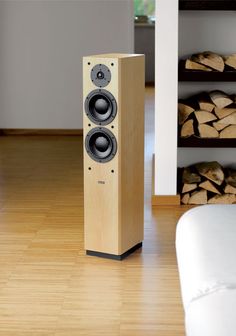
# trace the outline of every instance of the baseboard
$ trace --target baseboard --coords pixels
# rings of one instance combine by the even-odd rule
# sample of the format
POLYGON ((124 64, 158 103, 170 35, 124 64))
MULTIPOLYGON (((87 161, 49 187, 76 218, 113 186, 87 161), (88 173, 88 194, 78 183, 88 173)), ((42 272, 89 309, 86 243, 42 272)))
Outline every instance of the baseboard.
POLYGON ((156 206, 171 205, 180 205, 180 195, 152 195, 152 206, 156 206))
POLYGON ((61 135, 73 135, 79 136, 83 135, 83 130, 81 129, 0 129, 0 135, 25 135, 23 136, 30 135, 52 135, 56 136, 61 135))
POLYGON ((156 206, 173 205, 180 205, 180 195, 155 195, 154 192, 155 174, 155 154, 153 154, 152 163, 152 206, 156 206))

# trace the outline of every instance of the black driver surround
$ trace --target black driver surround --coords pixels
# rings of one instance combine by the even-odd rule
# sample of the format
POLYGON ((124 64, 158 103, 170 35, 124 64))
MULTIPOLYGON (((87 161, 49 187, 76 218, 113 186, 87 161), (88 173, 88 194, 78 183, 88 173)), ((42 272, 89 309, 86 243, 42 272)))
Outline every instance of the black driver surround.
POLYGON ((113 133, 107 129, 102 127, 97 127, 88 132, 86 136, 85 141, 85 147, 88 154, 93 160, 97 162, 104 163, 109 161, 113 159, 117 151, 117 142, 115 137, 113 133))
POLYGON ((113 121, 117 113, 117 105, 115 97, 108 91, 103 89, 98 89, 91 92, 90 92, 86 98, 84 103, 85 111, 89 119, 94 123, 98 125, 106 125, 113 121))

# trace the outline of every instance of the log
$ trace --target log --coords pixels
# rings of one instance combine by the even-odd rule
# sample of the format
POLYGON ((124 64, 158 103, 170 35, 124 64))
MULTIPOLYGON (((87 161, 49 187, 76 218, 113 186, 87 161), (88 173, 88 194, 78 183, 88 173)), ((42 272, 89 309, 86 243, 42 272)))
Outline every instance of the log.
POLYGON ((182 190, 182 193, 186 193, 190 191, 194 190, 198 187, 197 183, 193 183, 189 184, 190 183, 184 183, 182 190))
POLYGON ((202 64, 220 72, 223 72, 224 70, 224 66, 225 66, 223 58, 221 56, 210 51, 208 51, 201 53, 192 55, 190 59, 195 62, 198 63, 202 64))
POLYGON ((187 59, 185 62, 185 69, 190 70, 208 71, 212 71, 212 69, 202 64, 196 62, 190 59, 187 59))
POLYGON ((236 195, 236 187, 231 186, 230 184, 226 184, 225 189, 224 187, 224 191, 225 193, 234 194, 236 195))
POLYGON ((236 188, 236 171, 231 169, 229 169, 226 171, 227 177, 225 179, 226 183, 236 188))
POLYGON ((200 184, 199 183, 199 187, 201 187, 201 188, 206 190, 217 194, 221 194, 219 190, 215 187, 211 181, 207 180, 205 181, 200 184))
POLYGON ((231 54, 233 55, 225 56, 224 55, 224 60, 225 64, 234 69, 236 69, 236 54, 231 54))
POLYGON ((219 120, 220 125, 221 124, 230 125, 236 125, 236 112, 235 112, 233 113, 232 113, 226 117, 219 120))
POLYGON ((236 103, 236 94, 232 94, 231 96, 230 94, 230 98, 234 101, 232 102, 236 103))
POLYGON ((222 119, 235 112, 236 112, 236 103, 235 105, 234 103, 224 108, 221 108, 215 107, 214 111, 218 118, 221 119, 222 119))
POLYGON ((222 130, 226 127, 228 126, 224 124, 222 124, 219 122, 213 122, 213 126, 217 131, 221 131, 222 130))
POLYGON ((208 200, 208 204, 232 204, 234 203, 236 199, 234 194, 224 194, 222 195, 216 195, 210 199, 208 200))
POLYGON ((207 191, 203 189, 199 190, 201 191, 196 191, 192 193, 188 202, 190 204, 206 204, 207 202, 207 191))
POLYGON ((188 204, 190 197, 190 195, 191 194, 187 193, 182 197, 181 202, 186 205, 188 204))
POLYGON ((235 138, 236 140, 236 125, 231 125, 223 129, 220 133, 220 138, 235 138))
POLYGON ((236 125, 236 112, 235 112, 226 117, 219 120, 218 122, 214 122, 213 125, 217 131, 221 130, 230 125, 236 125))
POLYGON ((194 135, 194 133, 193 120, 191 119, 189 120, 188 120, 182 125, 181 132, 181 137, 188 137, 192 135, 194 135))
POLYGON ((205 111, 212 112, 215 107, 215 105, 211 100, 208 93, 204 92, 200 94, 196 97, 196 98, 198 102, 200 109, 205 111))
POLYGON ((188 167, 186 168, 184 168, 182 178, 182 182, 185 183, 189 184, 201 182, 201 177, 197 174, 191 171, 192 170, 188 167))
POLYGON ((213 90, 215 91, 211 91, 209 94, 212 101, 218 108, 223 108, 227 106, 228 106, 233 103, 233 101, 227 94, 222 91, 218 90, 213 90))
POLYGON ((195 109, 192 107, 188 105, 186 104, 188 103, 179 102, 178 105, 178 121, 180 125, 184 124, 184 123, 192 112, 194 112, 195 109))
POLYGON ((197 170, 200 175, 205 177, 211 181, 217 184, 217 185, 221 185, 224 180, 224 173, 219 163, 215 161, 211 162, 203 162, 195 165, 195 166, 197 170))
POLYGON ((213 113, 206 111, 200 110, 195 111, 194 113, 199 124, 201 124, 216 120, 217 120, 217 118, 213 113))
POLYGON ((199 133, 201 138, 217 138, 219 137, 219 133, 218 132, 214 127, 204 124, 199 124, 198 129, 199 133))

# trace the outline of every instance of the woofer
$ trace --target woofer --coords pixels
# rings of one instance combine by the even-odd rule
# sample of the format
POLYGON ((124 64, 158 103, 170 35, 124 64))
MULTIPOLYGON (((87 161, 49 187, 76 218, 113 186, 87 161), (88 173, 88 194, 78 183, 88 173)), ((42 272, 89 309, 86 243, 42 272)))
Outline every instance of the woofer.
POLYGON ((104 128, 99 127, 92 129, 87 135, 85 141, 85 147, 88 154, 95 161, 103 163, 112 160, 116 153, 117 149, 117 144, 116 139, 113 133, 106 129, 104 128))
POLYGON ((114 97, 111 93, 107 91, 102 89, 92 91, 86 98, 85 101, 85 109, 86 113, 90 120, 96 124, 101 125, 106 125, 110 123, 115 117, 117 112, 117 106, 116 101, 114 97))

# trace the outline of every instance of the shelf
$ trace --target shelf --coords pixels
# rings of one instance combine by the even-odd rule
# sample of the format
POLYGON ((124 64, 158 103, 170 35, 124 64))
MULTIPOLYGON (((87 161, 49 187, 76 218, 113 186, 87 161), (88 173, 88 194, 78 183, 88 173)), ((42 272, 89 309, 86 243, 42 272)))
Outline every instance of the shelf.
POLYGON ((226 0, 204 0, 206 1, 200 0, 180 0, 179 3, 179 9, 182 10, 219 10, 232 11, 236 10, 236 1, 230 0, 232 1, 226 0))
POLYGON ((179 138, 178 141, 178 147, 190 147, 209 148, 236 148, 236 139, 229 139, 209 138, 202 138, 194 137, 191 137, 187 138, 179 138))
POLYGON ((185 60, 180 60, 179 65, 179 73, 178 77, 179 81, 194 81, 208 82, 215 81, 228 82, 232 82, 236 81, 236 71, 232 70, 228 67, 227 66, 224 72, 212 71, 187 70, 185 68, 185 60))

